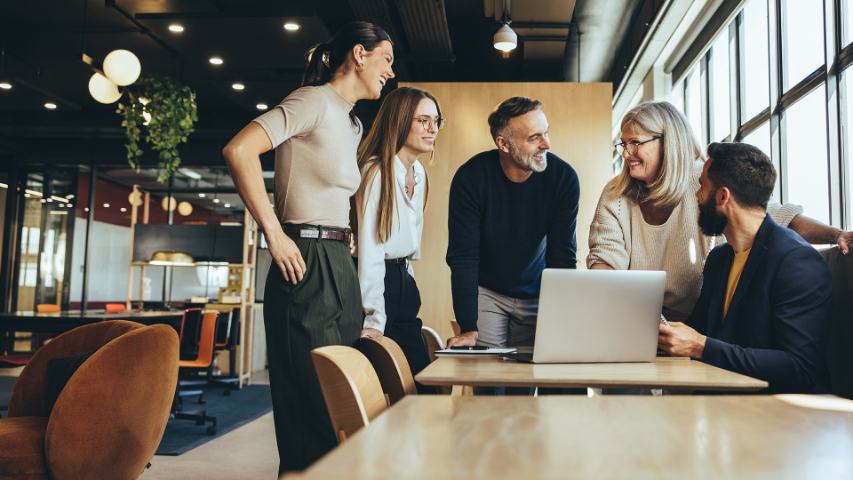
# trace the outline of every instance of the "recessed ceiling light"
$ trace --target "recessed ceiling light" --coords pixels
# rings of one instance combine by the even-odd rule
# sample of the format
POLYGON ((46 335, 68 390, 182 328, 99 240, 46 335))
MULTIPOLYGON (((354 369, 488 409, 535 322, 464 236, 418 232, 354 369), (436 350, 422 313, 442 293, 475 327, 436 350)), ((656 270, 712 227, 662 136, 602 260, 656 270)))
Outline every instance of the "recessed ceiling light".
POLYGON ((224 61, 221 57, 215 56, 209 58, 209 63, 216 66, 223 65, 224 61))
POLYGON ((213 201, 213 203, 218 203, 221 201, 217 198, 215 198, 211 201, 213 201))
POLYGON ((168 26, 169 31, 173 32, 174 33, 180 33, 184 32, 184 26, 178 23, 173 23, 168 26))
POLYGON ((206 194, 204 193, 200 193, 197 195, 201 198, 205 198, 206 194))
POLYGON ((260 103, 256 104, 256 109, 259 110, 266 110, 269 108, 267 104, 263 103, 260 103))
POLYGON ((12 89, 12 85, 10 82, 6 81, 1 81, 0 84, 0 89, 5 90, 10 90, 12 89))
POLYGON ((230 208, 231 206, 231 204, 227 203, 225 203, 224 206, 226 208, 230 208))
POLYGON ((239 82, 236 82, 231 85, 232 89, 233 89, 237 91, 242 91, 245 89, 245 85, 244 84, 239 82))
POLYGON ((103 206, 105 208, 109 208, 110 206, 110 204, 108 203, 104 203, 103 206))
POLYGON ((121 209, 120 207, 120 212, 124 213, 125 212, 128 210, 124 207, 122 207, 121 209))
POLYGON ((51 102, 46 102, 43 107, 49 110, 53 110, 57 109, 57 105, 55 103, 51 102))
POLYGON ((296 23, 292 22, 288 22, 283 25, 284 29, 288 31, 297 31, 300 29, 300 25, 296 23))

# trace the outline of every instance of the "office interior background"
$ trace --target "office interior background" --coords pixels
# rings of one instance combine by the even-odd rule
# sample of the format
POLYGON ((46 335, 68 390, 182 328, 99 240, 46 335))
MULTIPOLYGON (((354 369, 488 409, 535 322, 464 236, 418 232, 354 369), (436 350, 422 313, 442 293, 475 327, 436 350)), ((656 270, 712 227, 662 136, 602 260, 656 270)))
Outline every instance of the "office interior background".
MULTIPOLYGON (((63 309, 103 308, 107 303, 184 305, 194 298, 214 298, 229 285, 229 267, 213 264, 191 268, 139 265, 133 254, 132 231, 139 225, 206 225, 243 231, 250 221, 222 158, 221 149, 237 131, 299 86, 307 50, 350 20, 366 20, 383 26, 395 41, 395 78, 382 93, 403 84, 431 89, 446 110, 447 127, 439 134, 435 159, 426 165, 433 182, 424 235, 425 257, 415 265, 424 299, 421 317, 445 338, 452 334, 447 318, 452 317, 446 251, 447 192, 454 170, 476 152, 492 147, 485 116, 502 99, 517 93, 543 99, 556 152, 580 173, 582 193, 578 224, 579 266, 584 264, 588 229, 601 187, 623 166, 615 150, 622 114, 644 100, 669 100, 686 115, 701 143, 732 141, 754 144, 769 155, 779 172, 774 199, 801 205, 808 216, 845 230, 853 229, 853 134, 849 128, 853 104, 853 10, 849 0, 307 0, 279 1, 242 0, 49 0, 1 3, 0 14, 0 311, 34 310, 37 304, 58 304, 63 309), (132 51, 141 63, 142 75, 169 76, 194 91, 199 118, 187 142, 179 147, 181 165, 167 180, 158 182, 157 155, 146 150, 138 169, 128 166, 125 133, 115 105, 95 102, 88 86, 94 70, 117 48, 132 51), (507 21, 517 35, 517 48, 507 53, 493 48, 494 33, 507 21)), ((246 360, 257 373, 264 369, 262 322, 263 285, 269 259, 258 236, 251 310, 255 318, 255 357, 246 360)), ((355 111, 368 128, 381 101, 358 103, 355 111)), ((265 182, 272 201, 273 155, 262 156, 265 182)))

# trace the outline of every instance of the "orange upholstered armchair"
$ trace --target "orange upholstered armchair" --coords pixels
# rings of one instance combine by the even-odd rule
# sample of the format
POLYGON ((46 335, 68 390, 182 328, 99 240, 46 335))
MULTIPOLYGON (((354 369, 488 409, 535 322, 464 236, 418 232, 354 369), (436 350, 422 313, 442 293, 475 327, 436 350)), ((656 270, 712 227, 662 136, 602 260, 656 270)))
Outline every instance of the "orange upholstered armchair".
POLYGON ((134 322, 116 320, 87 325, 62 334, 37 351, 18 379, 9 402, 9 418, 0 419, 0 478, 31 479, 126 479, 139 477, 156 450, 165 429, 177 380, 179 340, 175 330, 166 325, 145 326, 134 322), (77 357, 93 352, 75 371, 59 394, 51 411, 47 383, 48 362, 52 359, 77 357))

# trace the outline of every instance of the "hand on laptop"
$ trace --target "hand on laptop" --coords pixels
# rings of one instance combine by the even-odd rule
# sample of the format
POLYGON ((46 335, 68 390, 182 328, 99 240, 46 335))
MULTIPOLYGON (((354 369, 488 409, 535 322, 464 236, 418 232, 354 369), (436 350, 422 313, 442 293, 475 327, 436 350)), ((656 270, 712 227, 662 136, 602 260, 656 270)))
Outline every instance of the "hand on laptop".
POLYGON ((704 352, 706 337, 700 334, 692 328, 681 322, 670 322, 669 325, 659 324, 658 348, 674 356, 687 356, 699 360, 704 352))
POLYGON ((461 334, 457 336, 452 337, 447 340, 447 348, 458 346, 475 346, 478 338, 478 331, 469 331, 461 334))

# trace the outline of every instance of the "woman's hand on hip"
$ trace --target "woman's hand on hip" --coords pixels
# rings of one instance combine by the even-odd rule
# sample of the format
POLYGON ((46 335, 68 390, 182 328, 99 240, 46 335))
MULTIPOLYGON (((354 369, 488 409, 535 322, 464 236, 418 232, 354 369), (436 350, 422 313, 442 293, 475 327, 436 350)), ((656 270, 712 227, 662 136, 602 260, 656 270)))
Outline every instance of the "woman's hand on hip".
POLYGON ((307 270, 304 260, 298 247, 293 240, 286 235, 280 227, 272 236, 265 232, 270 253, 275 263, 281 271, 285 281, 295 284, 302 280, 307 270))

